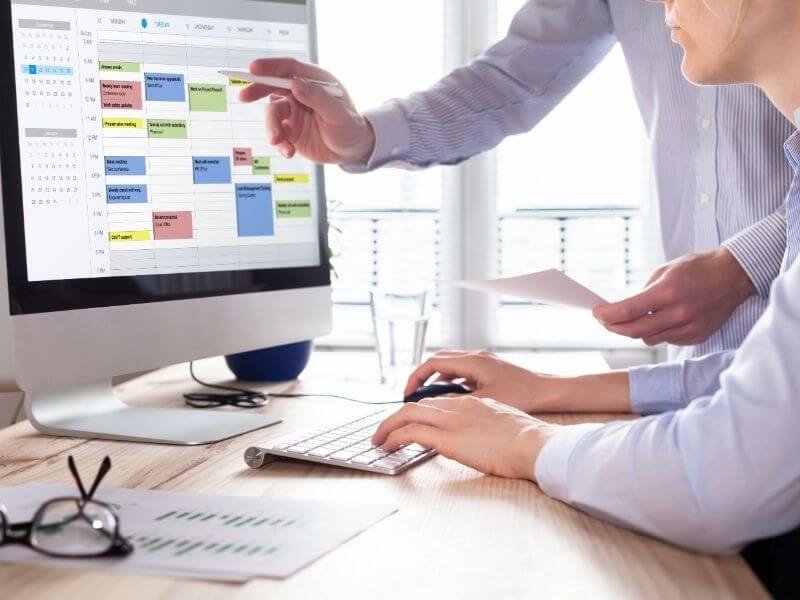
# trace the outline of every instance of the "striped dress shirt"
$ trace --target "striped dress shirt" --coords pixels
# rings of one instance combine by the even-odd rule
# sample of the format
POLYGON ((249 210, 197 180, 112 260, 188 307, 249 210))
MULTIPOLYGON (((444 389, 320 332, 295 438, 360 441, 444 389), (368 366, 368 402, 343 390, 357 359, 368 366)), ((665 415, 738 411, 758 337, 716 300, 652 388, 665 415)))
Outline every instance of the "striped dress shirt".
MULTIPOLYGON (((785 217, 781 206, 792 175, 780 149, 793 128, 754 86, 702 88, 687 83, 681 72, 682 51, 671 42, 664 20, 663 8, 640 0, 529 0, 517 14, 506 37, 469 65, 456 70, 428 90, 390 102, 366 114, 376 133, 376 148, 366 167, 344 166, 354 173, 386 166, 414 169, 439 164, 456 164, 497 145, 506 137, 531 130, 602 60, 617 41, 625 53, 642 118, 651 140, 665 256, 670 260, 687 254, 710 251, 726 245, 748 273, 759 292, 738 308, 727 323, 700 346, 669 348, 673 360, 688 359, 737 348, 766 308, 771 283, 778 274, 785 248, 785 217)), ((649 371, 643 384, 633 389, 647 389, 656 375, 649 371)), ((630 376, 635 380, 640 376, 635 369, 630 376)), ((718 370, 707 376, 718 379, 718 370)))

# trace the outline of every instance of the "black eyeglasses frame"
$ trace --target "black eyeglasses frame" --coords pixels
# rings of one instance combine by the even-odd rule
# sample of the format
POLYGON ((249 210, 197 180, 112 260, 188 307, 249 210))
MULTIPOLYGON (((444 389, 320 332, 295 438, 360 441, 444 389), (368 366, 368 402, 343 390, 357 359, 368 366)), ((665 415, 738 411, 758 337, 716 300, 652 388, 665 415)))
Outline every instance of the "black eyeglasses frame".
POLYGON ((22 545, 44 555, 56 558, 67 558, 72 559, 81 558, 120 557, 128 555, 133 551, 133 547, 120 533, 119 520, 113 507, 106 503, 91 499, 111 466, 110 457, 106 456, 100 467, 89 492, 86 491, 72 456, 68 456, 68 466, 80 492, 81 497, 61 497, 48 500, 38 508, 31 521, 13 524, 9 522, 8 514, 4 506, 0 503, 0 531, 2 535, 0 539, 0 548, 4 545, 22 545), (34 526, 41 518, 43 514, 51 505, 60 502, 76 502, 78 509, 78 514, 85 518, 84 509, 90 503, 106 510, 114 517, 114 531, 110 536, 112 541, 107 549, 96 553, 88 554, 80 554, 58 553, 46 550, 34 545, 32 538, 34 526))

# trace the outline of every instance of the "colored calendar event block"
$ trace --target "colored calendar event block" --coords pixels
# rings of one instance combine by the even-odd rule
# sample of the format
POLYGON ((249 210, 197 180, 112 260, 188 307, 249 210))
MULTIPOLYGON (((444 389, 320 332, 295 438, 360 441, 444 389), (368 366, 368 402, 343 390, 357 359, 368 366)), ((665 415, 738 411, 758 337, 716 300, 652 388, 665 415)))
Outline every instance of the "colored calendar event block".
POLYGON ((236 192, 236 200, 238 233, 240 237, 273 236, 275 231, 274 222, 272 194, 272 186, 268 184, 237 184, 235 188, 236 192))
POLYGON ((252 148, 243 148, 234 148, 233 150, 234 166, 253 166, 253 159, 252 148))
POLYGON ((227 86, 223 85, 190 83, 188 87, 190 110, 198 112, 227 112, 227 86))
POLYGON ((148 137, 155 139, 188 139, 187 123, 183 120, 155 119, 150 119, 148 122, 148 137))
POLYGON ((102 118, 102 126, 107 129, 126 130, 132 130, 143 129, 144 125, 144 120, 139 118, 102 118))
POLYGON ((312 215, 311 202, 307 200, 294 200, 290 201, 280 201, 276 202, 276 215, 278 219, 287 219, 310 218, 312 215))
POLYGON ((109 238, 111 242, 130 242, 149 241, 151 238, 151 232, 146 230, 141 231, 133 231, 111 232, 110 231, 109 238))
POLYGON ((102 72, 116 72, 137 73, 141 71, 141 66, 139 63, 119 61, 99 61, 99 70, 102 72))
POLYGON ((310 174, 275 174, 275 184, 306 184, 310 183, 310 174))
POLYGON ((123 81, 103 80, 100 82, 101 90, 101 98, 102 108, 107 109, 119 109, 142 110, 142 86, 141 82, 135 81, 123 81))
POLYGON ((172 102, 185 102, 186 99, 184 75, 180 74, 154 73, 145 73, 145 95, 147 101, 172 102))
POLYGON ((146 161, 144 156, 109 156, 105 158, 105 170, 106 176, 142 176, 146 175, 146 161))
POLYGON ((232 180, 231 173, 231 160, 227 157, 193 157, 193 162, 194 184, 230 184, 232 180))
POLYGON ((168 240, 193 239, 193 232, 192 211, 179 211, 177 212, 157 212, 153 214, 154 240, 168 240))
POLYGON ((128 185, 106 185, 106 196, 108 204, 146 204, 148 200, 147 185, 141 184, 132 184, 128 185))
POLYGON ((253 174, 260 175, 271 175, 271 161, 269 157, 262 156, 258 156, 253 158, 253 174))

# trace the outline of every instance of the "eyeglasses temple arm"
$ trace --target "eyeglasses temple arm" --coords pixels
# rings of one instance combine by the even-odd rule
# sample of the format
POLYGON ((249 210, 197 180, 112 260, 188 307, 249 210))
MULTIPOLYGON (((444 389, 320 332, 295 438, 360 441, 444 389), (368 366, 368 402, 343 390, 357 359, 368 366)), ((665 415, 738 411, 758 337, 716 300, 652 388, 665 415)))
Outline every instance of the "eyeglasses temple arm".
POLYGON ((111 468, 111 460, 109 456, 106 456, 103 461, 99 469, 94 481, 88 494, 83 498, 86 500, 90 500, 93 496, 103 479, 111 468))
POLYGON ((88 497, 77 469, 74 459, 71 454, 68 458, 68 465, 71 473, 79 489, 81 496, 83 500, 87 500, 88 497))

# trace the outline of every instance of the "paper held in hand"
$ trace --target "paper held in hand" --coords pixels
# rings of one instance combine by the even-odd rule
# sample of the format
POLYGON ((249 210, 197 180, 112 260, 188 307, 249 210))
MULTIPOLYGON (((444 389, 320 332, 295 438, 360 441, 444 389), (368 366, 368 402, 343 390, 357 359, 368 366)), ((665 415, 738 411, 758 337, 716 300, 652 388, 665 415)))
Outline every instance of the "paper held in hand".
POLYGON ((451 285, 465 289, 511 296, 549 304, 560 305, 589 310, 608 303, 603 298, 560 271, 553 269, 545 271, 507 278, 488 280, 467 280, 446 282, 451 285))

